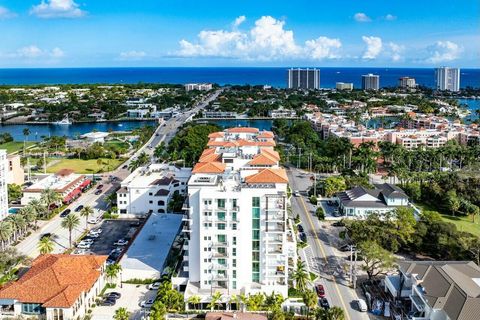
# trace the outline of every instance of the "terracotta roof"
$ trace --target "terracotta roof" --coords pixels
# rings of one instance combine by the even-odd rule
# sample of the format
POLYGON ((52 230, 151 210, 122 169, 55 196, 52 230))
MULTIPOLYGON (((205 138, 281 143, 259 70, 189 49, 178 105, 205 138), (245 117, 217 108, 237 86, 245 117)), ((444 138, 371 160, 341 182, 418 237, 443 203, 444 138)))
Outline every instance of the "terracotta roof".
POLYGON ((275 165, 278 163, 278 159, 277 159, 273 156, 270 154, 266 152, 262 152, 254 156, 252 160, 247 163, 250 165, 275 165))
POLYGON ((280 160, 280 156, 279 153, 271 148, 267 147, 262 147, 261 150, 262 153, 266 153, 270 155, 273 158, 277 160, 280 160))
POLYGON ((268 168, 262 170, 255 174, 250 175, 245 178, 246 183, 252 184, 253 183, 288 183, 288 180, 286 172, 284 169, 276 169, 268 168))
POLYGON ((213 153, 213 154, 202 155, 199 159, 198 162, 202 163, 203 162, 221 162, 222 156, 221 154, 217 154, 213 153))
POLYGON ((259 131, 259 129, 258 128, 244 127, 234 127, 236 128, 231 128, 227 129, 227 132, 232 133, 258 133, 259 131))
POLYGON ((234 319, 241 320, 267 320, 267 316, 262 314, 249 313, 239 312, 231 313, 233 312, 208 312, 205 316, 205 320, 236 320, 234 319))
POLYGON ((208 140, 207 146, 217 147, 222 146, 224 146, 226 142, 225 141, 221 141, 211 140, 209 142, 208 140))
POLYGON ((200 157, 204 157, 203 156, 215 153, 215 148, 207 148, 206 150, 205 148, 200 157))
POLYGON ((210 133, 208 136, 208 138, 220 138, 224 136, 224 133, 222 132, 213 132, 215 133, 210 133))
POLYGON ((192 171, 192 173, 223 173, 225 170, 226 165, 222 163, 218 162, 207 162, 203 163, 197 163, 194 167, 192 171))
POLYGON ((54 174, 57 176, 67 176, 75 172, 74 171, 74 170, 66 168, 60 170, 56 173, 54 174))
POLYGON ((0 290, 0 299, 14 299, 21 302, 36 303, 42 304, 43 307, 49 307, 68 308, 72 306, 82 293, 90 290, 101 275, 100 269, 107 259, 107 256, 82 255, 45 254, 40 256, 34 260, 30 269, 17 281, 8 284, 0 290))
POLYGON ((274 136, 273 132, 269 131, 263 131, 256 137, 259 138, 274 138, 274 136))
POLYGON ((258 146, 274 146, 276 145, 275 141, 271 140, 267 141, 257 141, 256 144, 258 146))

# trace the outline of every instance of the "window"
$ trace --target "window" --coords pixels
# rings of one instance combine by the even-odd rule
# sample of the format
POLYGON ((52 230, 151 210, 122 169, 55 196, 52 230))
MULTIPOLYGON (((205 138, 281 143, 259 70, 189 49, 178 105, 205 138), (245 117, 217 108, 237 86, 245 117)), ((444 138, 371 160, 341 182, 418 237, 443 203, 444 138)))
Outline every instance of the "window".
POLYGON ((233 259, 232 262, 232 266, 235 267, 237 266, 237 259, 233 259))
POLYGON ((232 284, 233 289, 236 289, 237 287, 237 282, 235 281, 233 281, 232 284))
POLYGON ((233 240, 233 245, 236 245, 237 243, 237 239, 234 235, 233 240))
POLYGON ((225 212, 217 212, 217 216, 218 220, 225 221, 225 212))
POLYGON ((259 229, 260 227, 260 219, 253 219, 252 224, 252 228, 255 229, 259 229))
POLYGON ((154 194, 150 192, 149 195, 150 196, 152 196, 154 194))
POLYGON ((218 223, 217 227, 219 231, 220 230, 225 230, 226 226, 226 224, 224 223, 218 223))
POLYGON ((252 197, 252 207, 260 207, 260 198, 258 197, 252 197))
POLYGON ((217 199, 217 206, 220 208, 225 208, 225 199, 217 199))
POLYGON ((221 265, 224 265, 225 267, 226 263, 226 259, 218 259, 218 263, 221 265))
POLYGON ((233 270, 232 275, 233 273, 232 277, 234 278, 238 277, 237 276, 236 270, 233 270))
POLYGON ((149 204, 153 204, 153 201, 151 200, 150 199, 149 204))
POLYGON ((44 307, 43 309, 40 304, 32 303, 23 303, 22 306, 22 313, 27 314, 36 314, 36 315, 40 314, 45 313, 44 307))
POLYGON ((235 256, 236 256, 236 248, 232 248, 232 255, 235 256))
POLYGON ((165 201, 161 200, 159 202, 158 200, 158 205, 163 205, 161 206, 165 205, 165 201))
POLYGON ((237 212, 232 212, 232 219, 233 221, 237 221, 237 212))
POLYGON ((237 208, 237 199, 232 199, 232 208, 237 208))
POLYGON ((217 235, 217 241, 221 243, 226 242, 226 235, 217 235))
POLYGON ((232 225, 232 230, 237 230, 237 224, 235 223, 233 224, 232 225))

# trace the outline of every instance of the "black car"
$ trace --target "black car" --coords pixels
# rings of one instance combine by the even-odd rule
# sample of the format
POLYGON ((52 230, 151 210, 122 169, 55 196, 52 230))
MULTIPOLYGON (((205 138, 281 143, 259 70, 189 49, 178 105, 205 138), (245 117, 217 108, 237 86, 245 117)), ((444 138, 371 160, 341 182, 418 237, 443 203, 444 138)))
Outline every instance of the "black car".
POLYGON ((100 303, 101 306, 114 306, 116 304, 116 300, 115 299, 111 299, 107 298, 103 300, 100 303))
POLYGON ((304 242, 306 242, 307 238, 305 233, 303 232, 302 231, 299 235, 299 238, 304 242))
POLYGON ((63 217, 61 218, 65 217, 70 214, 71 210, 72 209, 67 209, 63 211, 60 215, 60 217, 63 217))
POLYGON ((345 225, 346 224, 342 221, 336 221, 338 222, 334 222, 332 225, 332 226, 337 227, 344 227, 345 225))
POLYGON ((331 308, 330 307, 328 300, 325 298, 320 298, 319 300, 319 304, 322 308, 327 309, 331 308))
POLYGON ((95 195, 100 195, 102 192, 103 191, 99 189, 95 191, 95 195))
POLYGON ((75 212, 77 212, 81 211, 84 207, 83 205, 79 205, 75 210, 75 212))
POLYGON ((127 169, 128 167, 128 165, 124 165, 123 167, 122 165, 122 169, 127 169))
POLYGON ((101 190, 103 187, 103 185, 101 184, 99 184, 96 189, 99 190, 101 190))
POLYGON ((299 232, 302 233, 304 232, 304 230, 303 226, 299 224, 297 227, 299 232))
POLYGON ((106 296, 103 296, 107 299, 115 300, 120 298, 121 296, 122 295, 118 292, 111 292, 104 295, 106 296))
POLYGON ((50 233, 45 233, 41 235, 41 239, 46 238, 51 238, 52 234, 50 233))
POLYGON ((343 244, 340 248, 339 246, 339 250, 343 252, 351 251, 350 245, 346 245, 348 244, 344 245, 343 244))

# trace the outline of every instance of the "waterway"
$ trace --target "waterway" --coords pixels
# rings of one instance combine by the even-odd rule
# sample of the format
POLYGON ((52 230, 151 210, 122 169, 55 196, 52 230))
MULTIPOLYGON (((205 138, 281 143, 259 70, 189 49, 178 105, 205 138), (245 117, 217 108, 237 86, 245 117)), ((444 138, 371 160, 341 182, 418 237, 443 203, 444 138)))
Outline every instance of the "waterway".
POLYGON ((467 105, 467 107, 471 112, 472 113, 463 119, 468 123, 473 121, 479 118, 479 114, 475 111, 480 111, 480 100, 478 99, 458 99, 458 102, 463 105, 467 105))

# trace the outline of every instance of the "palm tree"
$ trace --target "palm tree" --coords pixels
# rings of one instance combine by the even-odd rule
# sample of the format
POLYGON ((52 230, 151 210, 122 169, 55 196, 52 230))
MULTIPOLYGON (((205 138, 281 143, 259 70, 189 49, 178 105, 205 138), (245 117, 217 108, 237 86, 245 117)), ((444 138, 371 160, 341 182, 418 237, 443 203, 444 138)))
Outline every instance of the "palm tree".
POLYGON ((98 173, 103 172, 103 161, 100 157, 96 162, 99 167, 98 171, 96 172, 98 173))
POLYGON ((267 310, 267 319, 268 317, 268 312, 272 312, 276 310, 281 308, 281 305, 285 300, 281 294, 276 294, 273 290, 270 295, 265 294, 265 306, 267 310))
POLYGON ((188 298, 187 302, 193 305, 195 309, 199 310, 198 309, 198 305, 199 305, 201 301, 201 297, 197 295, 193 295, 188 298))
POLYGON ((87 231, 88 229, 88 219, 91 214, 93 214, 93 210, 90 206, 86 206, 80 211, 80 215, 84 217, 85 217, 86 226, 85 227, 87 231))
POLYGON ((318 308, 316 311, 315 316, 316 320, 345 320, 345 314, 344 310, 336 306, 335 306, 328 309, 318 308))
POLYGON ((309 275, 306 270, 306 267, 304 262, 300 260, 298 260, 296 269, 295 270, 292 277, 295 282, 296 286, 297 289, 301 291, 305 291, 306 288, 309 282, 310 282, 309 275))
POLYGON ((13 237, 14 241, 17 240, 20 235, 24 233, 27 223, 24 217, 20 214, 15 214, 8 217, 8 219, 12 225, 13 237))
POLYGON ((117 275, 122 271, 122 267, 117 263, 115 263, 107 266, 105 270, 105 274, 110 281, 112 283, 114 279, 115 279, 119 276, 117 275))
POLYGON ((38 251, 39 249, 40 254, 47 254, 52 253, 55 247, 55 244, 51 237, 47 237, 45 236, 40 239, 37 245, 38 251))
POLYGON ((0 221, 0 237, 2 251, 4 248, 5 250, 6 244, 10 239, 12 235, 13 232, 11 223, 8 221, 7 221, 3 220, 5 221, 0 221))
POLYGON ((307 319, 310 315, 310 311, 316 307, 317 305, 317 297, 316 293, 311 290, 307 290, 303 295, 303 301, 305 305, 307 308, 307 319))
POLYGON ((33 212, 30 214, 34 215, 35 227, 36 230, 37 226, 38 218, 44 216, 46 209, 45 207, 40 200, 34 199, 32 200, 31 200, 27 207, 28 209, 26 210, 30 210, 33 212))
POLYGON ((61 195, 54 190, 49 188, 46 189, 41 192, 41 201, 46 205, 48 214, 52 213, 51 212, 51 205, 54 204, 56 205, 61 199, 61 195))
POLYGON ((211 300, 207 307, 210 308, 211 311, 213 311, 216 307, 221 305, 222 294, 220 292, 217 291, 211 296, 211 300))
POLYGON ((25 155, 26 143, 27 138, 30 134, 31 133, 29 128, 25 128, 23 129, 24 141, 24 152, 23 152, 25 155))
POLYGON ((113 319, 116 320, 129 320, 130 315, 130 311, 129 313, 126 308, 122 307, 115 311, 113 319))
POLYGON ((78 216, 74 214, 70 214, 65 217, 65 219, 63 219, 61 223, 61 227, 65 229, 68 229, 69 233, 69 246, 71 249, 72 245, 72 233, 73 229, 77 228, 80 224, 80 220, 78 216))

